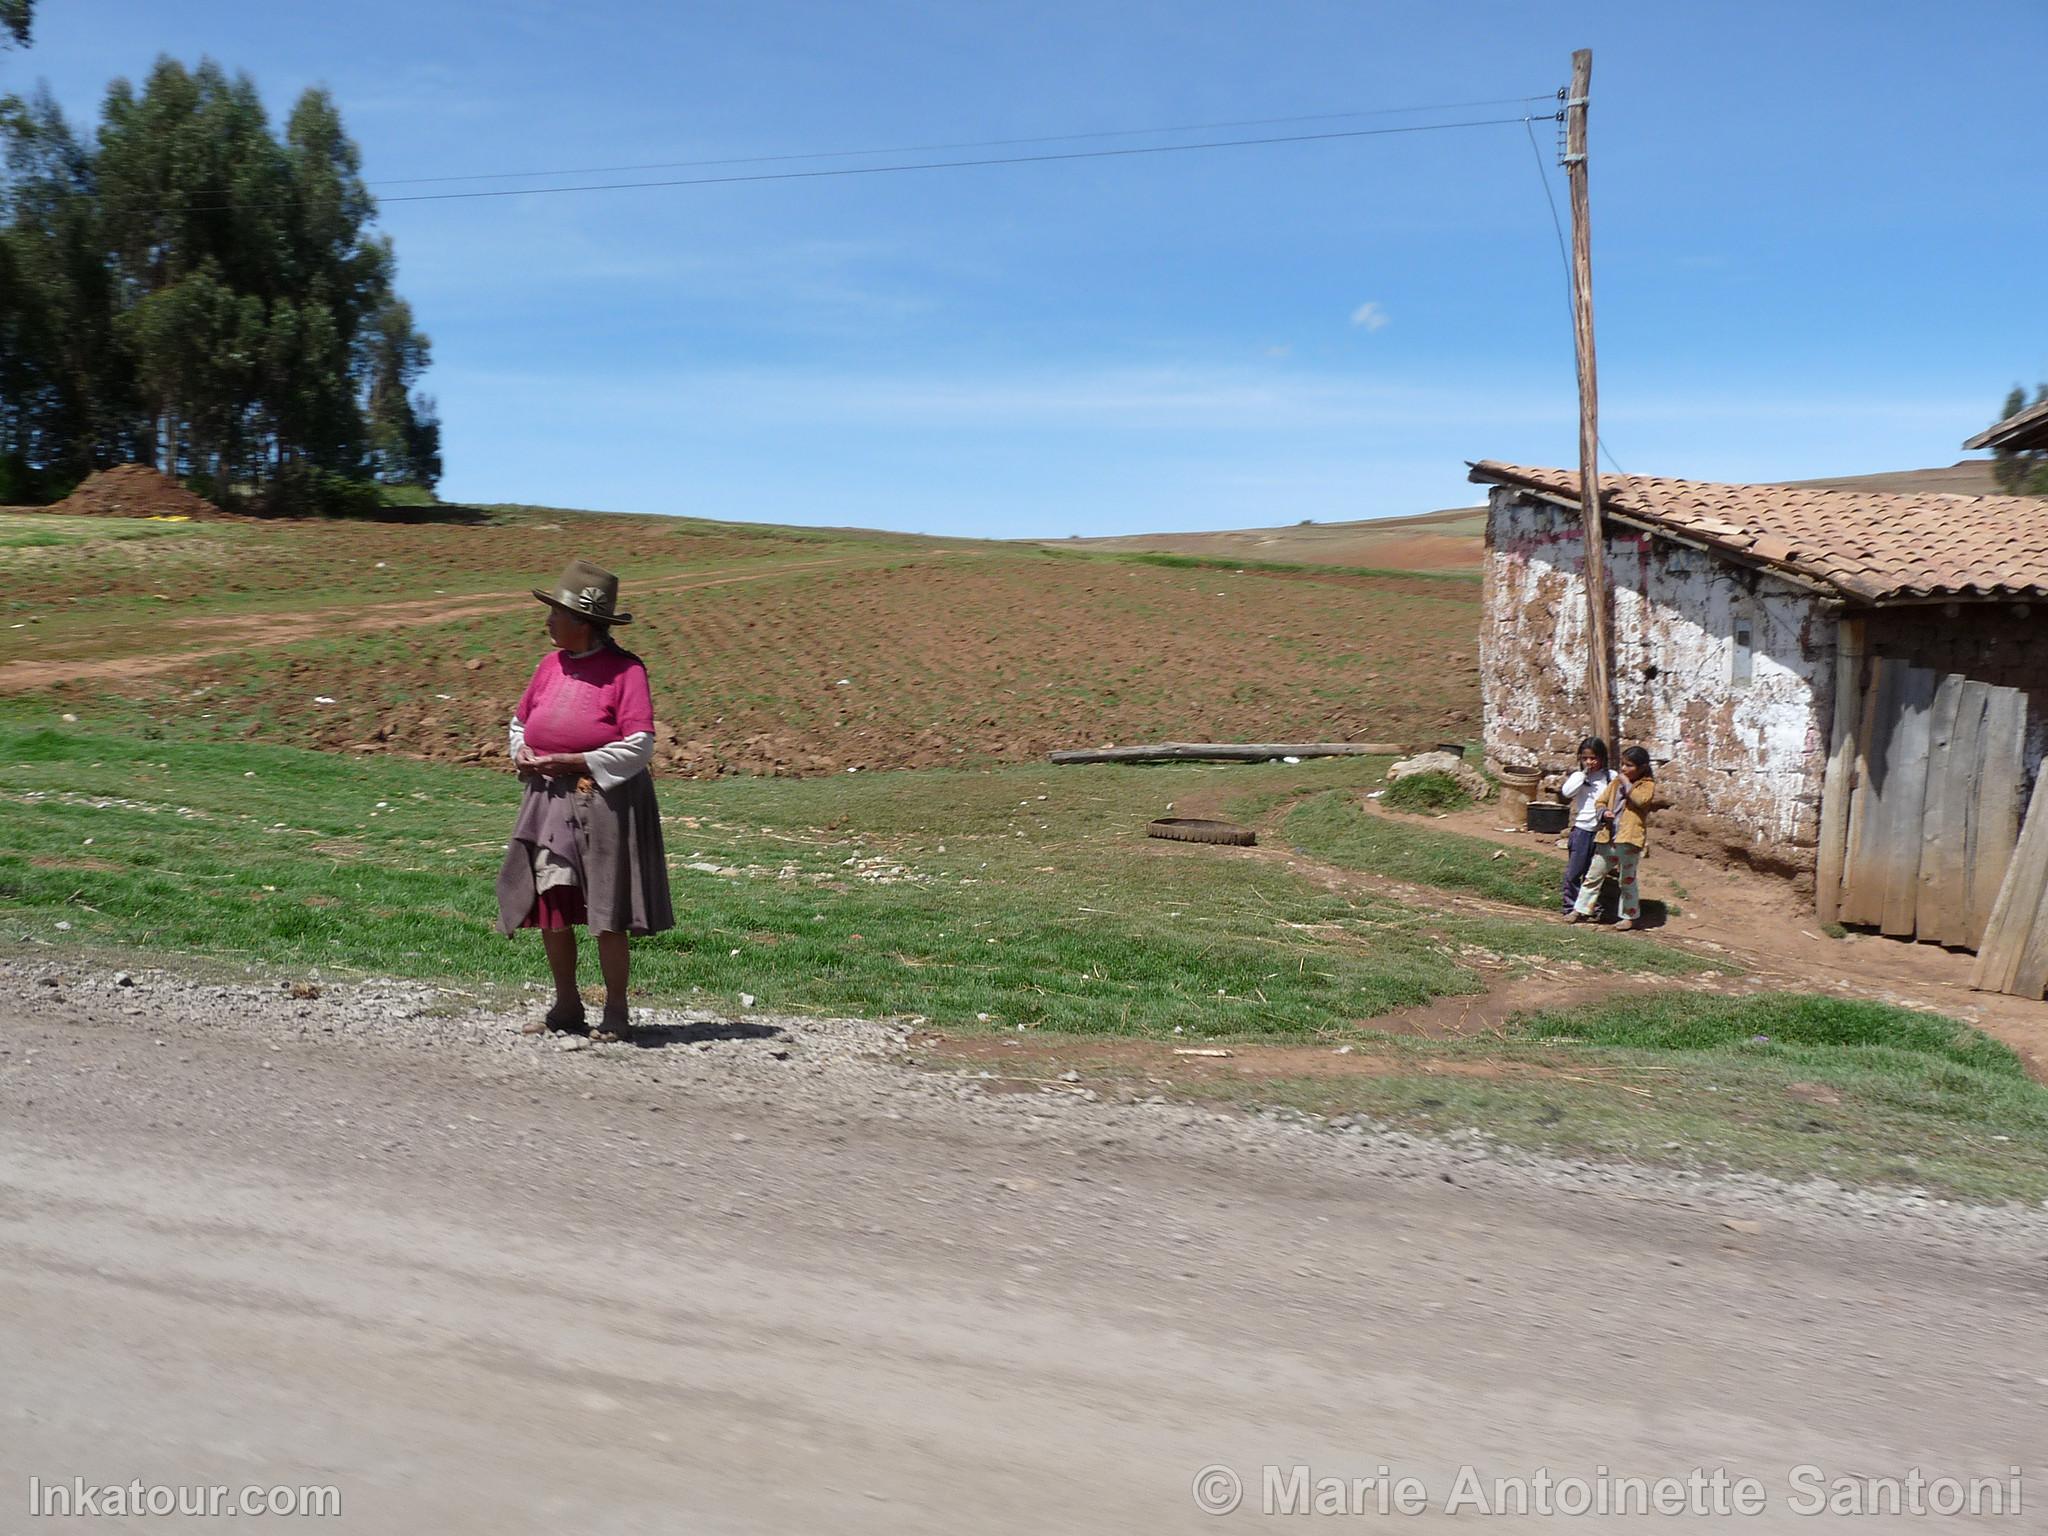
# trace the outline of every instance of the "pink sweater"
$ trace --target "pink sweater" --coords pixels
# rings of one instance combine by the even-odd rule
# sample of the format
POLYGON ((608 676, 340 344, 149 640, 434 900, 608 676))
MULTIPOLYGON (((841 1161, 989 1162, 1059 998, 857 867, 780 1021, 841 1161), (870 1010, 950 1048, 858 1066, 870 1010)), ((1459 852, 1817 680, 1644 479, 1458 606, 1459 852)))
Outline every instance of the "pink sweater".
POLYGON ((579 659, 558 650, 541 659, 515 711, 528 748, 542 754, 588 752, 655 728, 647 672, 639 657, 609 644, 579 659))

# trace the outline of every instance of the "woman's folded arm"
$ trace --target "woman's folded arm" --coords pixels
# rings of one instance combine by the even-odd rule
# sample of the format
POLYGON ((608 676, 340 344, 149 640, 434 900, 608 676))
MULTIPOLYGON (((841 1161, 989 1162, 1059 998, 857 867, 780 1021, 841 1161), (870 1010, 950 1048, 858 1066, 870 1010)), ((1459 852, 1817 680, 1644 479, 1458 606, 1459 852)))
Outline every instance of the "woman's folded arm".
POLYGON ((655 737, 651 731, 635 732, 620 740, 584 753, 587 770, 600 787, 609 789, 626 782, 650 766, 655 737))

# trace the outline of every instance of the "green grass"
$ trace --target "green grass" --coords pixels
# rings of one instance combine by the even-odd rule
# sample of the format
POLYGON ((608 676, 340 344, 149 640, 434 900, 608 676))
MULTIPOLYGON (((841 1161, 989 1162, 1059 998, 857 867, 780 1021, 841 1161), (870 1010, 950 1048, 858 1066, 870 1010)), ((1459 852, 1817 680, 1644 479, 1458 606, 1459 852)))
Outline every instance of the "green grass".
MULTIPOLYGON (((879 774, 814 780, 665 783, 662 788, 680 929, 636 945, 637 983, 647 998, 733 1001, 743 991, 780 1010, 923 1016, 962 1028, 1033 1025, 1087 1032, 1278 1038, 1325 1030, 1439 996, 1477 990, 1479 978, 1406 908, 1337 898, 1270 866, 1194 848, 1165 854, 1141 830, 1178 778, 1139 771, 1075 775, 1031 767, 986 773, 879 774)), ((34 724, 13 706, 0 712, 7 830, 0 842, 0 938, 236 957, 274 968, 326 967, 501 985, 531 980, 541 969, 531 935, 508 941, 494 933, 491 888, 517 792, 503 772, 34 724)))
POLYGON ((1306 801, 1286 817, 1281 831, 1291 844, 1332 863, 1406 881, 1470 893, 1531 908, 1552 909, 1558 904, 1563 872, 1561 860, 1523 849, 1505 849, 1487 840, 1389 819, 1361 809, 1349 796, 1329 792, 1306 801))
POLYGON ((432 490, 419 485, 402 484, 398 485, 379 485, 378 490, 379 503, 386 507, 419 508, 435 507, 441 504, 438 497, 432 490))
POLYGON ((1249 1105, 1286 1105, 1321 1114, 1361 1113, 1427 1134, 1477 1128, 1509 1145, 1560 1155, 1895 1187, 1969 1200, 2034 1202, 2048 1197, 2048 1089, 2030 1079, 2012 1051, 1958 1021, 1881 1003, 1784 993, 1735 997, 1684 991, 1619 996, 1588 1007, 1517 1018, 1501 1038, 1434 1042, 1391 1038, 1368 1048, 1396 1058, 1385 1077, 1285 1078, 1191 1089, 1249 1105), (1490 1075, 1459 1075, 1482 1064, 1490 1075))
MULTIPOLYGON (((635 944, 636 986, 646 1001, 734 1005, 743 991, 768 1010, 922 1017, 955 1034, 1029 1026, 1047 1034, 1286 1042, 1349 1040, 1397 1059, 1389 1076, 1256 1081, 1190 1092, 1377 1115, 1428 1131, 1475 1125, 1531 1148, 1924 1186, 1986 1199, 2048 1194, 2048 1107, 2010 1052, 1952 1021, 1875 1004, 1696 991, 1635 993, 1590 1008, 1519 1019, 1502 1034, 1447 1042, 1373 1033, 1371 1021, 1393 1009, 1479 990, 1481 970, 1571 962, 1581 974, 1694 975, 1710 964, 1654 942, 1331 890, 1246 851, 1152 843, 1141 827, 1168 802, 1228 782, 1273 808, 1301 801, 1286 823, 1365 861, 1347 833, 1363 822, 1410 879, 1443 865, 1442 833, 1361 813, 1348 801, 1381 765, 1343 760, 1295 765, 907 773, 661 784, 680 929, 635 944), (1500 1078, 1458 1076, 1457 1063, 1498 1064, 1500 1078)), ((503 772, 198 740, 103 719, 75 728, 26 703, 0 704, 0 946, 250 964, 270 973, 357 972, 430 978, 492 991, 541 978, 533 936, 497 936, 490 890, 517 791, 503 772)))
POLYGON ((1519 1032, 1533 1038, 1567 1038, 1590 1045, 1647 1051, 1763 1053, 1819 1065, 1840 1057, 1882 1051, 1886 1062, 1906 1057, 2024 1080, 2024 1068, 2016 1053, 1965 1025, 1942 1016, 1870 1001, 1789 994, 1706 1000, 1666 993, 1616 999, 1589 1011, 1536 1014, 1518 1023, 1519 1032))
POLYGON ((172 535, 190 531, 195 525, 142 519, 86 517, 39 513, 0 513, 0 549, 54 548, 100 541, 123 541, 172 535))
MULTIPOLYGON (((1356 1115, 1431 1136, 1479 1129, 1500 1144, 1560 1156, 1909 1189, 1966 1200, 2036 1202, 2048 1197, 2048 1089, 2030 1079, 2012 1051, 1955 1019, 1868 1001, 1785 993, 1737 995, 1692 989, 1621 994, 1591 1005, 1518 1015, 1501 1030, 1457 1039, 1423 1039, 1360 1030, 1349 1039, 1376 1070, 1288 1076, 1193 1076, 1176 1085, 1183 1095, 1252 1109, 1279 1105, 1327 1116, 1356 1115)), ((1161 1067, 1090 1058, 1086 1041, 1045 1041, 1050 1050, 1011 1069, 1048 1076, 1071 1061, 1089 1082, 1155 1092, 1161 1067)))
MULTIPOLYGON (((1145 840, 1141 828, 1166 797, 1195 788, 1209 769, 1011 770, 663 784, 679 929, 638 945, 638 987, 652 1000, 754 996, 773 1009, 877 1015, 920 1014, 954 1028, 1042 1027, 1076 1032, 1278 1039, 1348 1028, 1392 1010, 1482 990, 1475 963, 1511 969, 1566 958, 1590 970, 1667 974, 1706 966, 1679 951, 1546 924, 1451 916, 1387 899, 1341 897, 1261 860, 1145 840)), ((494 934, 491 888, 517 791, 503 772, 156 737, 136 731, 0 724, 9 829, 0 843, 0 937, 229 956, 281 969, 315 965, 488 984, 523 982, 538 973, 532 942, 494 934)), ((1347 771, 1307 765, 1230 770, 1255 782, 1329 781, 1347 771)))
POLYGON ((1519 1022, 1516 1032, 1529 1041, 1574 1041, 1574 1053, 1625 1071, 1635 1066, 1676 1069, 1650 1092, 1669 1103, 1689 1148, 1715 1144, 1731 1162, 1786 1171, 1825 1171, 1853 1181, 1920 1184, 1974 1197, 2038 1199, 2048 1194, 2048 1089, 2030 1079, 2014 1051, 1953 1018, 1869 1001, 1781 993, 1729 998, 1667 992, 1611 999, 1592 1008, 1538 1014, 1519 1022))
POLYGON ((1474 803, 1472 793, 1451 774, 1439 770, 1407 775, 1389 785, 1382 795, 1380 803, 1384 808, 1407 812, 1448 812, 1466 809, 1474 803))
MULTIPOLYGON (((1393 900, 1340 895, 1255 857, 1146 840, 1142 826, 1166 801, 1213 781, 1213 769, 1018 769, 855 775, 804 780, 666 781, 660 786, 680 928, 636 945, 636 984, 650 1000, 758 998, 765 1008, 878 1016, 920 1014, 947 1026, 1260 1039, 1314 1035, 1483 985, 1460 949, 1484 949, 1492 961, 1569 953, 1591 967, 1657 972, 1690 957, 1547 925, 1457 920, 1393 900)), ((176 738, 155 727, 57 726, 25 705, 0 706, 7 831, 0 839, 0 938, 230 956, 274 968, 328 967, 498 985, 539 975, 535 944, 494 934, 491 888, 517 792, 504 772, 176 738)), ((1240 783, 1314 789, 1360 773, 1354 764, 1232 768, 1240 783)))

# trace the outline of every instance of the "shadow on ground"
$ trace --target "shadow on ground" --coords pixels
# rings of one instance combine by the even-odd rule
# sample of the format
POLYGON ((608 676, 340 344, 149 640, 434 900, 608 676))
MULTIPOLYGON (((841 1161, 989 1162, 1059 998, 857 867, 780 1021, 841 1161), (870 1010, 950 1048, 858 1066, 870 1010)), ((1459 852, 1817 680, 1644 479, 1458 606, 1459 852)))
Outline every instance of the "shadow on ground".
POLYGON ((716 1020, 680 1025, 635 1026, 624 1042, 644 1049, 658 1049, 702 1043, 788 1039, 786 1031, 777 1026, 741 1021, 716 1020))
POLYGON ((440 524, 481 525, 496 521, 494 514, 482 508, 446 503, 437 503, 427 506, 384 506, 373 512, 353 517, 349 520, 396 524, 440 524))

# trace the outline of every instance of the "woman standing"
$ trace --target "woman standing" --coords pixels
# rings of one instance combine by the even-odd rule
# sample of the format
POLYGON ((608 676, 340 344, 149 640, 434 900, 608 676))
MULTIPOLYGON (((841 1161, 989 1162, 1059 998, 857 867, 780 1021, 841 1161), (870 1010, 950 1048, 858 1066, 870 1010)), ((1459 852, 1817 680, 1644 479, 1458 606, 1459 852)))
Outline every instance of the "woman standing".
POLYGON ((587 925, 596 938, 606 995, 598 1041, 620 1039, 628 1029, 629 937, 667 930, 674 925, 660 822, 650 774, 654 723, 645 664, 611 640, 611 628, 631 622, 631 615, 617 612, 618 578, 579 558, 566 567, 554 592, 533 591, 548 606, 547 631, 556 649, 540 661, 510 723, 508 753, 525 786, 521 806, 497 884, 500 932, 539 928, 555 988, 555 1002, 544 1017, 525 1026, 526 1033, 581 1029, 587 1021, 577 986, 577 926, 587 925))

